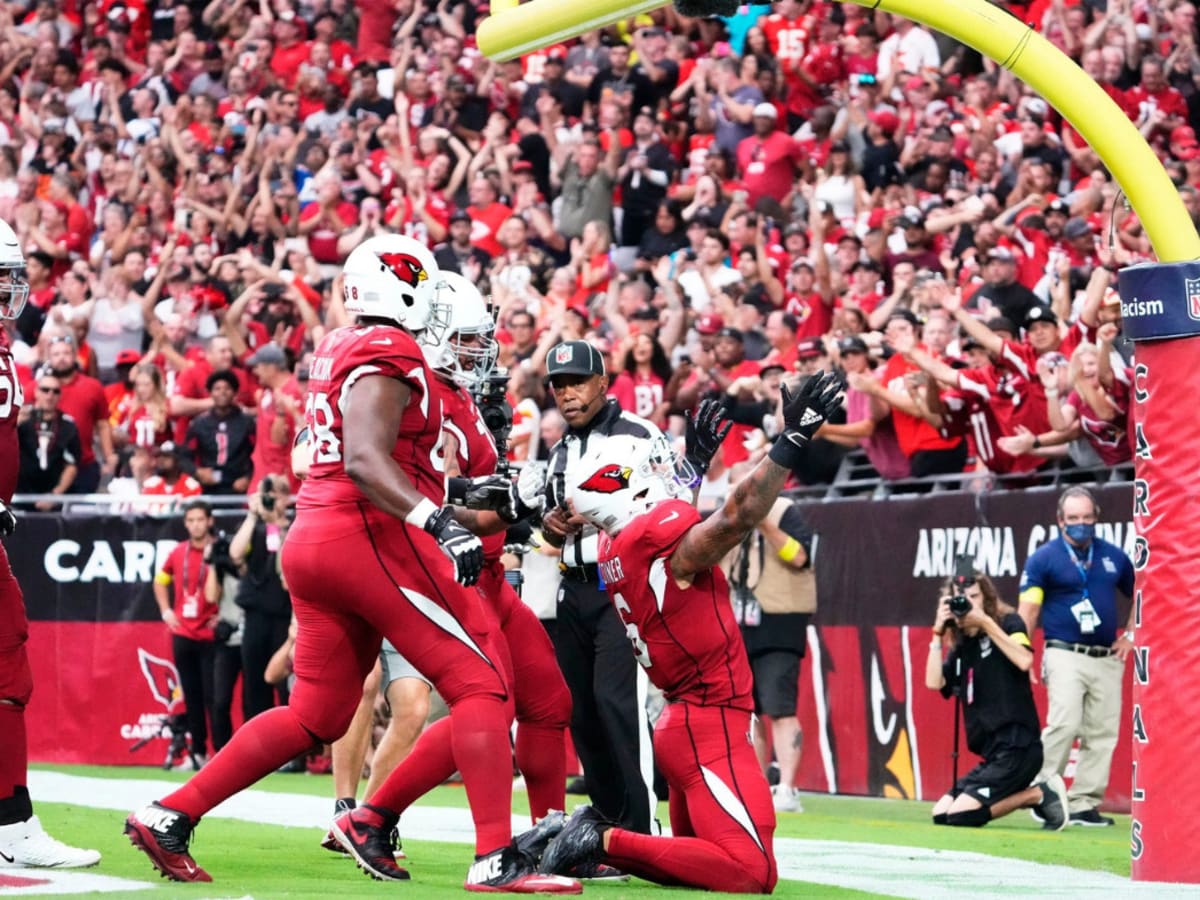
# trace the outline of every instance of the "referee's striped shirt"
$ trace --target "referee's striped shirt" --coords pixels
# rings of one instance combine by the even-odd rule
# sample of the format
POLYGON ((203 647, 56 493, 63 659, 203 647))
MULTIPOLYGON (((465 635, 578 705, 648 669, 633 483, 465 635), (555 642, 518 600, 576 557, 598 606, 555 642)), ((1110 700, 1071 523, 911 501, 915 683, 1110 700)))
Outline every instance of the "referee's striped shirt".
MULTIPOLYGON (((612 435, 623 435, 668 442, 659 428, 647 420, 623 410, 616 400, 608 399, 604 407, 582 428, 568 428, 562 439, 551 449, 547 463, 546 510, 559 507, 567 510, 567 492, 568 478, 581 457, 596 446, 596 442, 612 435)), ((584 566, 597 563, 597 528, 586 524, 580 533, 567 536, 561 552, 561 563, 571 567, 584 566)))

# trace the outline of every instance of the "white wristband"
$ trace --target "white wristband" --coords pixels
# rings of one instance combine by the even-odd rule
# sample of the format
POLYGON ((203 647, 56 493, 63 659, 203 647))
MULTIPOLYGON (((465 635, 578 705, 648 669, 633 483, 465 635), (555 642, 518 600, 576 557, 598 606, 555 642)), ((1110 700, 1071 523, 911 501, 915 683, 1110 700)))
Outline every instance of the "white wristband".
POLYGON ((423 529, 430 518, 438 513, 439 509, 432 501, 427 498, 422 498, 422 500, 412 508, 405 518, 405 522, 418 528, 423 529))

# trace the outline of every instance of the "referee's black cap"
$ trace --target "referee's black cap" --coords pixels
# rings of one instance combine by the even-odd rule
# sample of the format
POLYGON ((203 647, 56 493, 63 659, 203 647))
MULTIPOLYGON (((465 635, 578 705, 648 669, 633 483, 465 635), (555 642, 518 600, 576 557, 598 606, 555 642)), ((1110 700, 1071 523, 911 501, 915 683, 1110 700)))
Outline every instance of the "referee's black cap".
POLYGON ((599 350, 584 340, 561 342, 550 350, 546 363, 547 370, 546 381, 549 382, 555 375, 605 375, 606 371, 603 357, 599 350))

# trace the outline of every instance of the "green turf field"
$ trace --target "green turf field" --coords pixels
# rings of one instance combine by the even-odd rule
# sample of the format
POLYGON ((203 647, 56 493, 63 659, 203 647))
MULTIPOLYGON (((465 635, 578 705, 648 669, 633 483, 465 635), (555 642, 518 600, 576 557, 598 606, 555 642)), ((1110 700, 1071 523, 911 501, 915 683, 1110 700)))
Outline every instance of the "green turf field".
MULTIPOLYGON (((215 818, 201 824, 191 849, 195 857, 215 878, 211 885, 181 885, 158 881, 160 897, 291 897, 304 898, 405 896, 410 898, 465 897, 460 885, 471 857, 468 845, 421 842, 418 835, 403 835, 413 879, 407 883, 374 883, 349 863, 317 848, 318 832, 312 828, 286 828, 215 818)), ((804 794, 804 814, 781 816, 775 837, 893 845, 966 851, 1129 876, 1128 817, 1117 817, 1117 826, 1109 829, 1070 828, 1059 834, 1045 833, 1022 811, 979 830, 936 829, 928 820, 929 804, 804 794)), ((48 830, 66 842, 98 849, 105 855, 98 873, 149 881, 158 879, 145 859, 121 834, 122 814, 107 810, 36 801, 36 807, 48 830)), ((38 766, 43 770, 105 778, 183 781, 187 776, 154 769, 71 766, 38 766)), ((323 776, 273 775, 256 787, 263 790, 330 797, 331 779, 323 776)), ((775 893, 781 897, 841 897, 878 895, 781 879, 775 893)), ((664 888, 636 881, 623 885, 590 885, 585 892, 608 898, 649 898, 663 895, 664 888)), ((466 807, 463 789, 448 785, 427 796, 422 807, 466 807)), ((526 810, 524 794, 514 794, 514 812, 526 810)), ((1004 862, 997 860, 997 871, 1003 871, 1004 862)), ((581 799, 568 797, 569 806, 581 799)))

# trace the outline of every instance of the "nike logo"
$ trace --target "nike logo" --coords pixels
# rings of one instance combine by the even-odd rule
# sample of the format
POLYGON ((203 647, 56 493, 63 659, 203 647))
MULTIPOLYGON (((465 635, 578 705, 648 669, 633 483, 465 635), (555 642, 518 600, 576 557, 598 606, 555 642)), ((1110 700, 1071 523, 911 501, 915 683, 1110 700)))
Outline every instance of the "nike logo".
POLYGON ((658 524, 663 525, 679 517, 678 511, 672 511, 669 515, 662 519, 658 524))
POLYGON ((15 856, 10 856, 0 850, 0 858, 1 858, 8 863, 15 863, 15 856))
POLYGON ((368 343, 375 345, 385 345, 390 346, 394 342, 389 338, 385 338, 383 339, 373 340, 368 343))
POLYGON ((189 875, 196 873, 197 867, 190 862, 185 862, 185 867, 189 875))

